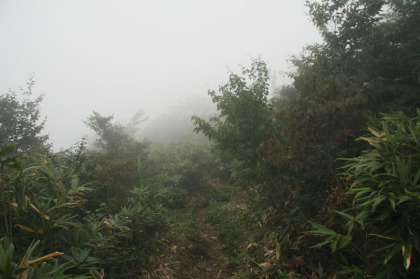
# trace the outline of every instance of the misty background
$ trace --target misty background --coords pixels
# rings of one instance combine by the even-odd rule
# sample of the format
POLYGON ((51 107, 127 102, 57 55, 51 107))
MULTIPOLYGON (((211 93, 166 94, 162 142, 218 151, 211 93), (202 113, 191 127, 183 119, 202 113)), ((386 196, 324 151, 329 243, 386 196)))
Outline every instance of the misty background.
POLYGON ((308 18, 304 0, 268 0, 252 1, 248 0, 210 1, 163 1, 45 0, 34 1, 24 0, 0 0, 0 93, 25 87, 32 73, 35 80, 34 95, 45 94, 41 114, 48 119, 44 131, 49 134, 55 149, 66 148, 80 140, 84 136, 93 134, 83 122, 94 110, 105 116, 111 115, 123 125, 140 109, 148 119, 142 125, 141 136, 160 141, 181 140, 177 137, 193 126, 181 128, 177 123, 189 122, 189 117, 194 114, 202 116, 215 112, 207 93, 209 89, 217 90, 219 85, 227 81, 229 71, 240 72, 240 65, 248 66, 253 58, 261 57, 276 74, 276 86, 289 82, 282 74, 291 70, 287 60, 293 55, 299 54, 304 46, 321 40, 320 36, 308 18))

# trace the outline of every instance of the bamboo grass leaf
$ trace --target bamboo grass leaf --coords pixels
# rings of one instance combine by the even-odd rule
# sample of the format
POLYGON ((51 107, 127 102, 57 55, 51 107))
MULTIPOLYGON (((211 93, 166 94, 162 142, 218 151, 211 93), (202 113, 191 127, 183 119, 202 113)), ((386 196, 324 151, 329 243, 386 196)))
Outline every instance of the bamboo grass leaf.
POLYGON ((30 232, 35 232, 35 230, 29 227, 21 225, 17 225, 18 227, 25 231, 30 232))
POLYGON ((375 212, 377 207, 388 197, 385 196, 380 196, 373 199, 374 203, 373 201, 371 212, 375 212))
POLYGON ((403 246, 402 247, 402 252, 403 256, 404 264, 405 269, 408 270, 411 264, 412 250, 413 246, 408 244, 407 244, 403 246))
POLYGON ((314 222, 309 221, 309 223, 317 230, 309 231, 309 233, 311 233, 321 235, 329 235, 331 236, 336 235, 336 232, 327 228, 326 227, 314 222))
POLYGON ((391 251, 384 260, 383 264, 387 264, 395 254, 399 252, 402 247, 402 245, 400 244, 396 244, 391 251))
POLYGON ((396 203, 394 198, 389 197, 388 200, 390 204, 392 209, 395 211, 396 203))

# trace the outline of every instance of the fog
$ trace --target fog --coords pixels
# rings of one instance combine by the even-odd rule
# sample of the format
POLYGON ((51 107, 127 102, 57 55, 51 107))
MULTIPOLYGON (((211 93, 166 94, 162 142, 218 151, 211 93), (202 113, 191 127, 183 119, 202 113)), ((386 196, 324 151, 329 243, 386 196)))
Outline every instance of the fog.
MULTIPOLYGON (((34 95, 45 94, 41 114, 47 117, 45 132, 49 134, 55 149, 66 148, 92 132, 82 123, 94 110, 104 115, 114 115, 115 119, 123 123, 139 110, 144 110, 144 116, 149 118, 143 125, 146 132, 159 138, 159 129, 165 129, 161 120, 168 116, 173 120, 175 111, 181 111, 182 118, 196 111, 188 106, 206 107, 205 103, 211 101, 207 96, 208 89, 214 89, 227 80, 229 70, 238 72, 241 64, 247 67, 253 58, 261 57, 274 72, 283 73, 290 70, 290 65, 287 61, 291 55, 299 53, 304 46, 322 40, 308 18, 304 0, 266 0, 158 1, 52 0, 48 1, 0 0, 0 94, 6 93, 9 89, 16 90, 28 81, 30 74, 34 73, 35 80, 34 95)), ((288 81, 280 76, 277 85, 288 81)))

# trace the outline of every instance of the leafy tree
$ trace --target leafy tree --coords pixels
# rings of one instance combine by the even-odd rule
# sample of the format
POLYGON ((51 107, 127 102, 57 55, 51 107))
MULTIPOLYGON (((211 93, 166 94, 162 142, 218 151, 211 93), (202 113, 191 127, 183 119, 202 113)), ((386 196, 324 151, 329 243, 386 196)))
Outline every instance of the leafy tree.
POLYGON ((418 34, 420 34, 420 5, 418 1, 381 1, 329 0, 327 1, 307 1, 313 22, 319 29, 324 38, 324 43, 309 46, 303 54, 292 59, 297 71, 293 74, 296 93, 291 97, 291 89, 283 88, 280 93, 284 96, 275 102, 276 110, 276 125, 275 136, 266 148, 268 159, 280 168, 291 166, 297 177, 311 181, 308 185, 316 188, 318 192, 324 192, 325 187, 343 186, 336 173, 336 168, 340 166, 336 158, 356 155, 363 147, 361 143, 354 141, 360 134, 368 118, 377 116, 380 112, 403 111, 412 115, 420 104, 420 96, 418 92, 420 85, 420 42, 418 34))
MULTIPOLYGON (((367 142, 354 140, 363 135, 367 121, 378 116, 383 112, 403 111, 412 118, 420 104, 420 82, 419 78, 420 52, 420 1, 385 1, 325 0, 321 1, 307 1, 312 19, 325 39, 323 43, 307 47, 303 53, 292 60, 297 70, 291 75, 294 79, 293 88, 282 88, 273 103, 275 107, 274 136, 263 144, 264 158, 278 168, 276 180, 264 189, 269 204, 278 210, 271 221, 275 226, 276 240, 281 246, 281 254, 284 259, 283 267, 293 265, 293 258, 305 257, 305 261, 325 264, 324 272, 330 275, 335 272, 334 266, 340 266, 342 258, 346 265, 358 265, 364 261, 370 271, 378 266, 366 258, 361 259, 354 254, 341 255, 342 251, 335 251, 334 258, 326 249, 310 250, 313 240, 302 235, 309 230, 307 219, 324 224, 331 220, 330 212, 351 206, 351 199, 346 194, 348 182, 341 177, 337 170, 343 163, 338 157, 357 157, 367 146, 367 142), (327 254, 334 259, 334 263, 319 262, 319 258, 328 258, 327 254)), ((354 236, 356 249, 362 247, 364 253, 372 255, 374 250, 381 247, 375 242, 366 242, 365 231, 354 236)), ((336 230, 338 237, 331 243, 333 250, 349 241, 345 232, 350 225, 340 227, 336 222, 327 226, 336 230)), ((387 225, 371 231, 376 234, 395 229, 387 225)), ((318 268, 307 264, 301 274, 309 274, 318 268)), ((371 184, 375 191, 380 182, 371 184)), ((393 252, 404 246, 398 244, 393 252)), ((402 258, 393 257, 392 261, 398 261, 402 258)), ((376 175, 368 170, 366 174, 376 175)), ((382 252, 392 252, 386 248, 382 252)), ((384 198, 382 205, 387 205, 384 198)))
POLYGON ((106 151, 116 150, 129 138, 124 132, 124 127, 117 123, 112 123, 113 116, 103 116, 97 112, 94 111, 92 115, 88 117, 87 121, 84 123, 91 128, 99 137, 96 141, 97 147, 106 151))
MULTIPOLYGON (((131 136, 126 133, 127 129, 123 125, 113 122, 113 116, 104 116, 94 111, 85 123, 99 136, 95 143, 97 148, 99 148, 99 152, 91 151, 86 152, 82 166, 85 170, 86 180, 97 182, 94 187, 98 191, 89 195, 92 200, 90 206, 95 207, 104 202, 108 202, 110 211, 114 212, 119 209, 121 205, 127 202, 127 199, 132 195, 128 192, 136 187, 138 180, 138 175, 136 171, 136 166, 138 163, 146 160, 148 153, 149 143, 136 141, 131 136), (113 204, 111 206, 111 199, 113 204)), ((137 132, 137 126, 140 122, 141 113, 136 113, 128 127, 128 131, 133 135, 137 132)))
POLYGON ((112 151, 117 152, 118 157, 124 157, 137 160, 138 156, 145 158, 149 144, 146 142, 139 142, 135 140, 126 132, 127 130, 134 135, 138 124, 146 119, 139 120, 141 114, 137 113, 130 124, 126 127, 118 123, 113 123, 113 116, 103 116, 97 112, 93 112, 92 116, 89 116, 85 124, 91 128, 99 137, 95 142, 97 147, 102 151, 108 152, 112 151))
POLYGON ((394 110, 403 110, 415 116, 415 110, 419 105, 418 89, 420 81, 420 41, 419 37, 420 29, 420 2, 413 0, 402 1, 396 0, 384 0, 362 1, 348 0, 342 1, 331 0, 320 3, 307 1, 313 22, 319 29, 325 40, 325 44, 313 46, 309 49, 310 55, 299 61, 299 72, 296 82, 301 85, 307 83, 306 91, 314 92, 323 90, 314 90, 314 85, 305 81, 313 74, 313 80, 322 80, 326 82, 338 74, 345 75, 346 88, 358 87, 358 92, 367 96, 369 108, 376 113, 394 110), (304 75, 305 69, 309 70, 304 75))
POLYGON ((43 94, 32 100, 32 89, 35 83, 32 76, 27 84, 27 89, 19 95, 12 91, 9 92, 0 96, 0 145, 4 146, 8 144, 15 143, 17 144, 17 150, 20 152, 25 152, 39 150, 48 148, 47 139, 48 141, 48 135, 41 135, 46 120, 41 120, 40 109, 39 107, 43 99, 43 94))
POLYGON ((130 120, 130 122, 125 125, 124 130, 127 135, 134 139, 139 131, 140 130, 139 125, 149 119, 144 117, 143 116, 144 112, 141 110, 140 110, 136 112, 130 120))
POLYGON ((230 75, 229 80, 226 84, 219 87, 219 94, 215 91, 208 91, 213 103, 217 104, 217 108, 220 114, 211 118, 208 122, 196 116, 192 117, 193 121, 196 126, 195 131, 201 132, 210 139, 215 141, 220 149, 231 154, 234 158, 244 162, 249 166, 255 166, 259 158, 258 153, 260 144, 269 137, 270 133, 271 112, 271 108, 268 102, 269 82, 269 73, 265 63, 259 59, 253 61, 250 69, 243 68, 242 76, 232 73, 230 75))

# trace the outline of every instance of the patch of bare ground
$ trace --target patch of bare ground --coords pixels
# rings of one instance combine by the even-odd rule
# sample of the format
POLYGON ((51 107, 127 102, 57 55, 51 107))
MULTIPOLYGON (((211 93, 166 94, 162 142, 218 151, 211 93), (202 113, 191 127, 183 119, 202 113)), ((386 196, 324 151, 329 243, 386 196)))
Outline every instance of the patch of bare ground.
MULTIPOLYGON (((179 238, 167 244, 167 250, 160 259, 161 263, 159 268, 152 278, 177 279, 217 279, 230 278, 230 273, 226 266, 227 258, 223 251, 222 244, 217 237, 216 230, 210 224, 206 222, 206 218, 207 208, 195 208, 192 218, 194 218, 195 229, 194 233, 186 233, 179 238)), ((173 229, 176 230, 175 226, 173 229)))
POLYGON ((223 252, 221 243, 217 237, 215 229, 211 225, 206 222, 206 209, 198 209, 196 217, 197 219, 197 223, 198 241, 194 250, 196 260, 195 265, 191 266, 191 270, 185 272, 191 276, 188 278, 197 278, 208 279, 225 278, 229 277, 228 271, 225 267, 227 259, 223 252))

